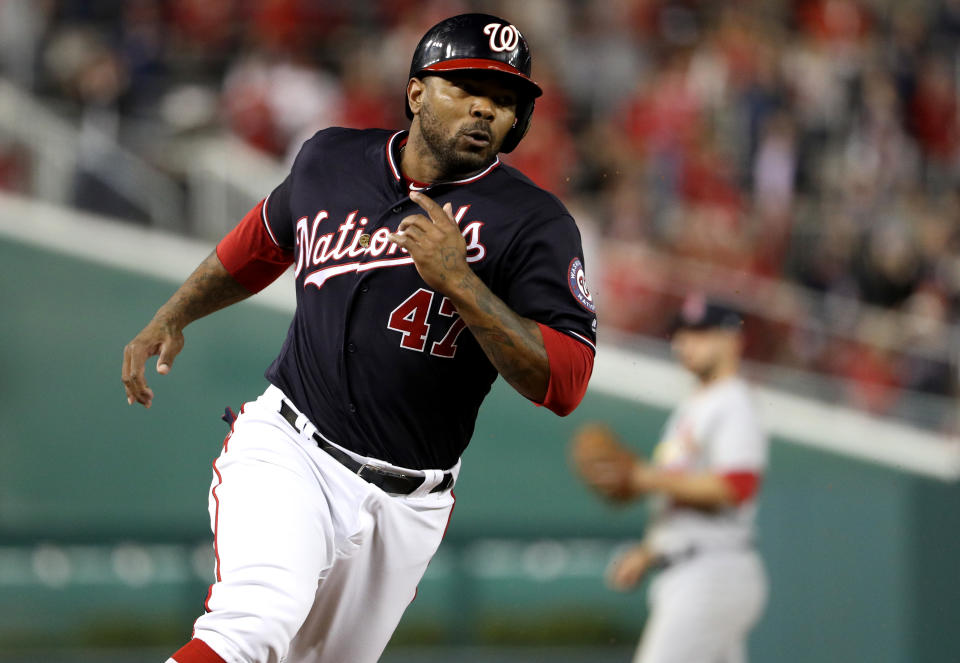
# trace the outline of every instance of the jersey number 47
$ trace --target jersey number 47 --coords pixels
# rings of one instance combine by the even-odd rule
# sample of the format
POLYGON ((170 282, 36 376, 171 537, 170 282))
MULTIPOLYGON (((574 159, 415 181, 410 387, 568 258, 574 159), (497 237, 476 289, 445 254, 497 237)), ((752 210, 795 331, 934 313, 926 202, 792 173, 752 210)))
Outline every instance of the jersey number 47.
MULTIPOLYGON (((424 288, 420 288, 406 299, 390 313, 388 328, 401 333, 400 346, 405 349, 425 353, 428 343, 428 337, 432 326, 428 319, 436 293, 424 288)), ((452 318, 452 322, 441 339, 430 344, 430 354, 442 358, 453 358, 457 349, 457 339, 466 327, 451 301, 446 297, 442 297, 438 312, 440 316, 452 318)))

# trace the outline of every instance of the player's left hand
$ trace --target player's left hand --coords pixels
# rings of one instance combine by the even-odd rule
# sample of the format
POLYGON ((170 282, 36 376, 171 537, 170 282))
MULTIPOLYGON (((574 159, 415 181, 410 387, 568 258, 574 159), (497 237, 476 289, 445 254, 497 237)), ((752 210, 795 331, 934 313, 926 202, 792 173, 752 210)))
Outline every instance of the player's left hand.
POLYGON ((638 455, 620 443, 615 433, 606 426, 599 424, 587 424, 579 429, 573 436, 570 451, 570 460, 573 468, 588 486, 603 497, 614 502, 624 502, 638 495, 637 477, 644 472, 646 465, 638 455))
POLYGON ((646 546, 641 544, 632 547, 614 558, 608 566, 605 577, 608 586, 617 591, 628 591, 636 587, 653 566, 656 558, 646 546))
POLYGON ((474 274, 466 261, 466 243, 459 227, 453 217, 451 204, 447 203, 442 207, 429 197, 419 192, 412 192, 409 197, 429 215, 418 214, 405 217, 399 225, 397 232, 389 235, 389 239, 409 253, 421 277, 432 289, 448 295, 465 277, 474 274))

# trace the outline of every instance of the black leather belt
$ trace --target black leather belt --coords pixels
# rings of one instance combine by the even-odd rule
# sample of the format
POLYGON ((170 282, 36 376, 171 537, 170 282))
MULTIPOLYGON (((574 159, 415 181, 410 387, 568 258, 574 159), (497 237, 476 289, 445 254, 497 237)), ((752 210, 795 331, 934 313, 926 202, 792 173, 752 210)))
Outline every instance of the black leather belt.
MULTIPOLYGON (((413 492, 423 484, 425 477, 409 475, 358 462, 348 454, 329 443, 315 432, 312 436, 318 447, 361 478, 388 493, 408 495, 413 492)), ((280 406, 279 413, 294 429, 299 431, 296 427, 297 414, 291 406, 284 400, 280 406)), ((438 485, 431 489, 430 493, 440 492, 451 487, 453 483, 453 476, 451 472, 445 472, 441 481, 438 485)))
POLYGON ((659 556, 653 564, 653 569, 662 571, 681 563, 689 560, 698 555, 702 551, 695 547, 690 547, 679 552, 664 556, 659 556))
POLYGON ((672 554, 658 557, 653 566, 654 570, 664 570, 690 560, 702 554, 721 552, 744 552, 753 549, 753 542, 728 547, 714 548, 703 548, 695 546, 688 547, 682 550, 672 554))

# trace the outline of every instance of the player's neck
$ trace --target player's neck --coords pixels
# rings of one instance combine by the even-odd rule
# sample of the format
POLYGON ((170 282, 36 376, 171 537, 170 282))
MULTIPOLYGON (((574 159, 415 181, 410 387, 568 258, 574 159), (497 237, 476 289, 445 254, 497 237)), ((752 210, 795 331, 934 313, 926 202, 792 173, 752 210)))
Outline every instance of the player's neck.
POLYGON ((733 377, 737 375, 739 370, 739 362, 735 360, 718 363, 713 369, 697 376, 699 380, 701 388, 706 388, 713 385, 733 377))
POLYGON ((450 172, 437 158, 419 133, 417 125, 412 124, 406 142, 400 149, 399 160, 401 173, 409 180, 416 182, 433 183, 458 180, 467 178, 482 171, 485 167, 467 172, 450 172))

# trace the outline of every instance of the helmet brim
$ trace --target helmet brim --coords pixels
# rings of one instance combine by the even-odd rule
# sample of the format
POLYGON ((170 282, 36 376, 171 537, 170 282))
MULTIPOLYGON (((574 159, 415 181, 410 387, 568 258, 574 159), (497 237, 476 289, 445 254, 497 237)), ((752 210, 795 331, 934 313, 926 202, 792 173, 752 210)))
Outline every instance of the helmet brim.
POLYGON ((487 71, 503 73, 516 78, 523 95, 533 99, 542 96, 542 90, 537 83, 517 69, 504 62, 479 58, 463 58, 437 62, 418 71, 415 75, 421 75, 427 72, 442 73, 466 70, 487 71))

